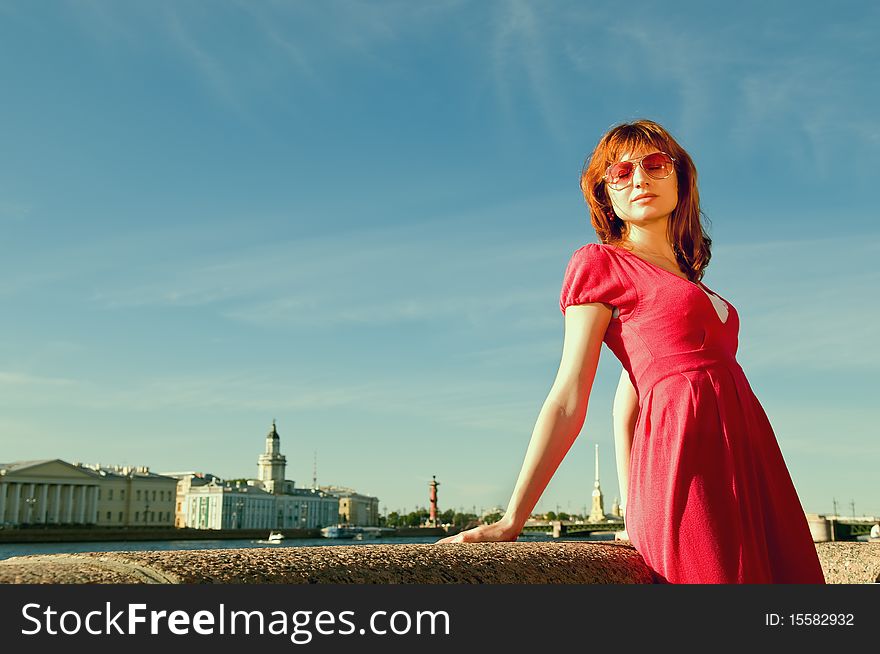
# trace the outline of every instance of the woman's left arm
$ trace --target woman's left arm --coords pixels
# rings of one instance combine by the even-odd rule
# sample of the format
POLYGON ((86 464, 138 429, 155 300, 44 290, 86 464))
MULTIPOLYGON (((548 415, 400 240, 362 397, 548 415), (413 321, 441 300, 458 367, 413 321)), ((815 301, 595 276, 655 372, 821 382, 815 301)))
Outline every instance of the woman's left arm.
POLYGON ((621 497, 620 504, 625 518, 629 479, 630 458, 633 436, 639 411, 638 395, 630 380, 628 372, 623 368, 613 403, 613 426, 618 477, 621 497))

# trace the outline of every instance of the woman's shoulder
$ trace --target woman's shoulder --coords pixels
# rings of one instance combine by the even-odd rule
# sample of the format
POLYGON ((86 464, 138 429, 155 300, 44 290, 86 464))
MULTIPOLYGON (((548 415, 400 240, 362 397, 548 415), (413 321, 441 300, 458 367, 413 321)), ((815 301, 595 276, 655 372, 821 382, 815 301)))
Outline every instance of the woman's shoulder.
POLYGON ((619 249, 614 246, 602 243, 591 242, 583 245, 576 249, 571 257, 571 262, 583 265, 604 266, 608 266, 614 258, 613 251, 619 249))
POLYGON ((573 256, 580 256, 584 257, 595 256, 603 250, 603 244, 592 242, 583 245, 574 250, 573 256))
POLYGON ((563 290, 575 295, 582 294, 583 289, 594 288, 609 288, 616 280, 616 276, 612 271, 613 265, 604 245, 597 243, 589 243, 577 248, 571 256, 566 269, 563 290))
POLYGON ((628 306, 636 299, 631 284, 620 281, 627 279, 627 275, 622 275, 619 270, 620 266, 615 252, 616 246, 593 242, 581 246, 575 250, 568 264, 563 283, 560 304, 564 314, 566 307, 570 305, 597 302, 618 306, 628 306))

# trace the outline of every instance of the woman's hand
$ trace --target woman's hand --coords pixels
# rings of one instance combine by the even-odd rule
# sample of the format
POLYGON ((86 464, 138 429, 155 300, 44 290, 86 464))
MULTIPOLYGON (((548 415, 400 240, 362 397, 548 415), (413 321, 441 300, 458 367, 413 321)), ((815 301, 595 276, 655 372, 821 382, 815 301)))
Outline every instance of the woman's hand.
POLYGON ((480 525, 476 527, 442 539, 434 544, 459 543, 488 542, 510 542, 516 540, 521 530, 511 523, 503 519, 495 523, 480 525))
POLYGON ((588 401, 598 364, 602 343, 612 315, 611 305, 596 302, 568 306, 565 315, 565 335, 561 361, 557 376, 540 413, 531 437, 524 461, 505 515, 499 522, 480 526, 440 540, 436 544, 468 542, 515 541, 521 530, 556 470, 582 429, 586 416, 588 401))

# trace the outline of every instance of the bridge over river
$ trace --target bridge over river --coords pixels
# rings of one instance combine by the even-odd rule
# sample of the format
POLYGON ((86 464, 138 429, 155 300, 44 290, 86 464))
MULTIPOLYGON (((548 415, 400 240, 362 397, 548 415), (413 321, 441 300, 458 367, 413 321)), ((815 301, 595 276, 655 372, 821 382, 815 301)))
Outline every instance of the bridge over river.
MULTIPOLYGON (((872 516, 850 517, 814 514, 807 514, 815 542, 832 541, 855 541, 861 536, 868 536, 872 527, 880 522, 880 518, 872 516)), ((603 522, 564 521, 531 521, 523 527, 522 534, 537 533, 552 535, 554 537, 587 537, 594 533, 602 533, 624 531, 624 524, 622 520, 607 520, 603 522)))
POLYGON ((624 525, 622 520, 609 521, 600 522, 566 521, 531 521, 524 526, 522 530, 523 534, 538 533, 551 535, 555 537, 570 536, 586 537, 594 533, 602 533, 623 531, 624 525))

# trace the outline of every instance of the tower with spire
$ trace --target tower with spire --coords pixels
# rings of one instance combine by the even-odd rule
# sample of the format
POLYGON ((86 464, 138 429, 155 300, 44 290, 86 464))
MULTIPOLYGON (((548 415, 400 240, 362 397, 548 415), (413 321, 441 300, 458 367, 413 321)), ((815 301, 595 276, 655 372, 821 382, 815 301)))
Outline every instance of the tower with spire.
POLYGON ((280 453, 280 437, 276 428, 275 420, 273 419, 272 427, 266 437, 265 452, 258 457, 258 478, 267 492, 277 494, 282 492, 286 469, 286 457, 280 453))
POLYGON ((603 498, 600 486, 599 477, 599 444, 595 445, 595 477, 594 488, 592 492, 592 506, 588 521, 591 522, 604 522, 606 519, 604 511, 603 498))

